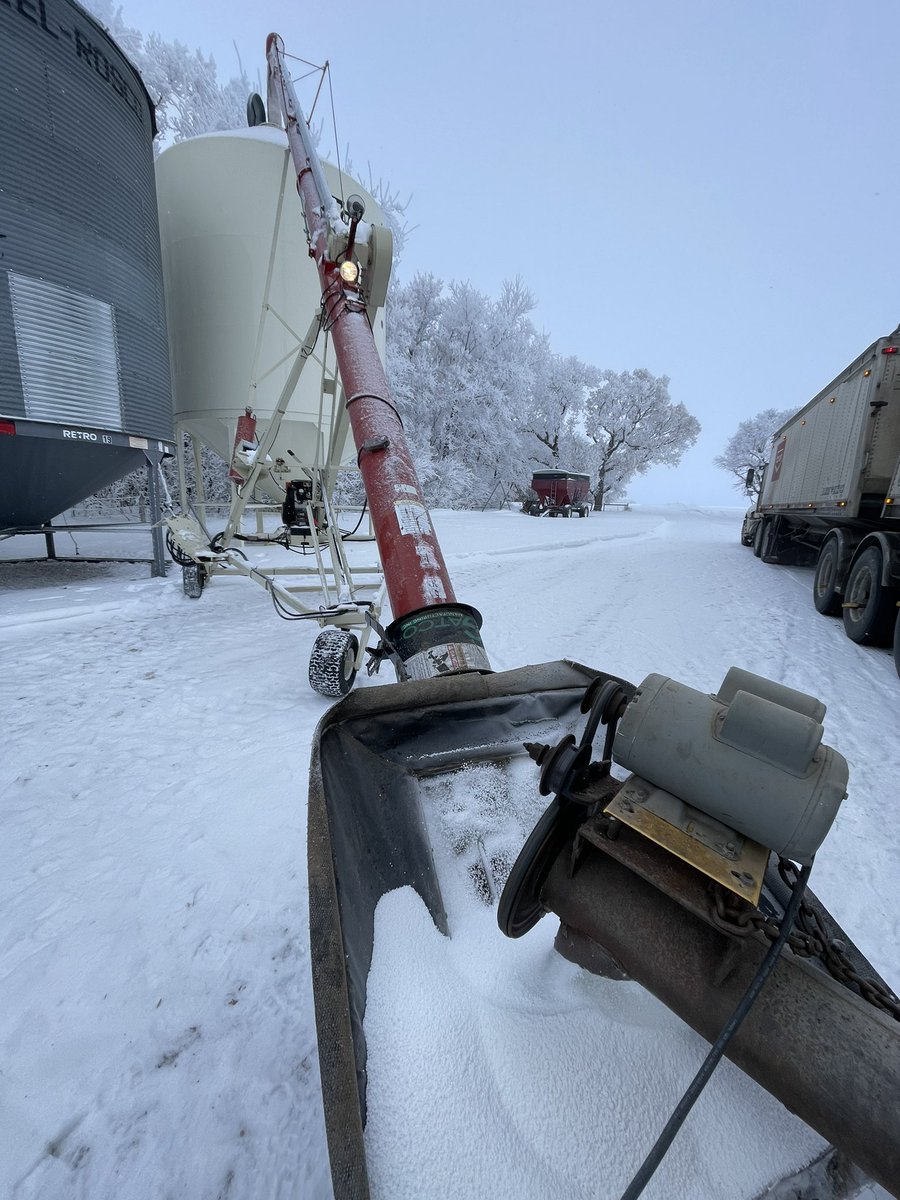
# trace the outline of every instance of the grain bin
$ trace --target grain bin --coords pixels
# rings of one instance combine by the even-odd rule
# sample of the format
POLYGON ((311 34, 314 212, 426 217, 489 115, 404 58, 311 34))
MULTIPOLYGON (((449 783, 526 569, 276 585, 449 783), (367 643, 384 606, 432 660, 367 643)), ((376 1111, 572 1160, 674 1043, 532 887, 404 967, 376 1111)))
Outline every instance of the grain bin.
POLYGON ((4 86, 0 95, 0 489, 0 527, 39 526, 106 484, 173 449, 172 413, 153 162, 154 110, 138 73, 99 24, 72 0, 20 0, 19 4, 0 5, 0 56, 4 64, 4 86))
MULTIPOLYGON (((157 182, 176 423, 228 462, 231 456, 238 421, 249 406, 264 425, 271 417, 298 350, 322 301, 318 277, 310 257, 285 132, 269 124, 248 129, 205 135, 168 147, 157 160, 157 182)), ((335 385, 336 361, 326 337, 320 335, 314 357, 305 365, 272 449, 273 470, 256 487, 280 503, 284 497, 283 482, 299 465, 355 464, 356 452, 343 412, 343 402, 335 385), (338 444, 331 444, 334 427, 338 444)), ((328 185, 336 197, 362 196, 366 221, 387 224, 375 200, 351 177, 324 163, 328 185)), ((371 312, 376 343, 384 358, 383 295, 371 312)), ((380 267, 386 281, 390 260, 380 267)))

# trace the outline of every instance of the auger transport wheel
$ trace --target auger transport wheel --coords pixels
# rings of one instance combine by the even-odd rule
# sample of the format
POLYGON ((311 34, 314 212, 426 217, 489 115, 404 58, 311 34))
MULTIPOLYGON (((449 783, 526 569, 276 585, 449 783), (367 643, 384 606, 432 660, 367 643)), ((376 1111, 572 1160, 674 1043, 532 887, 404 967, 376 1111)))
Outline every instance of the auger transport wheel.
POLYGON ((355 665, 359 647, 358 639, 350 631, 334 628, 327 628, 320 632, 314 643, 309 662, 309 683, 311 688, 322 696, 337 699, 347 695, 353 686, 357 672, 355 665))
POLYGON ((201 596, 206 580, 206 574, 202 565, 192 561, 182 566, 182 579, 184 595, 189 598, 196 599, 201 596))

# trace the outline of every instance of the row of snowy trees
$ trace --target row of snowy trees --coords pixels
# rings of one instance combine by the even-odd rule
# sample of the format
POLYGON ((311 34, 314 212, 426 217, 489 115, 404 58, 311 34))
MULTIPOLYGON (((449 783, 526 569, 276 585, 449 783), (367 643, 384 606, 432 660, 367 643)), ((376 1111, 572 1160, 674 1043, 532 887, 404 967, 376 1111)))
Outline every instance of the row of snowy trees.
POLYGON ((729 440, 722 454, 713 459, 715 465, 728 472, 736 489, 754 500, 759 496, 763 470, 769 458, 774 433, 795 413, 795 409, 780 410, 769 408, 740 423, 735 433, 729 440), (748 474, 752 470, 752 476, 748 474))
MULTIPOLYGON (((394 284, 389 302, 387 366, 425 492, 432 503, 450 506, 480 505, 494 495, 525 496, 532 470, 555 467, 591 473, 597 503, 623 495, 631 479, 657 464, 676 465, 698 436, 699 424, 682 404, 670 401, 667 377, 655 377, 643 368, 618 373, 555 354, 530 319, 535 300, 520 279, 506 283, 496 300, 464 282, 445 283, 421 274, 405 284, 394 284)), ((246 99, 253 86, 238 60, 239 73, 220 85, 214 60, 193 49, 131 27, 112 0, 86 0, 89 7, 136 66, 157 106, 158 146, 212 131, 239 127, 244 124, 246 99)), ((741 423, 715 464, 732 475, 735 487, 753 497, 770 450, 771 434, 792 413, 768 409, 741 423), (754 482, 746 484, 748 468, 754 467, 754 482)), ((406 235, 405 206, 391 187, 368 181, 389 218, 398 248, 406 235)), ((102 492, 101 499, 140 504, 147 488, 141 471, 102 492)), ((224 464, 204 450, 203 472, 209 497, 228 496, 224 464)))
MULTIPOLYGON (((535 299, 520 279, 505 283, 497 300, 464 282, 444 283, 427 274, 392 286, 387 315, 387 369, 426 496, 431 503, 444 506, 482 506, 493 496, 524 498, 534 469, 562 468, 591 474, 596 505, 623 494, 630 480, 656 464, 676 464, 698 436, 699 424, 682 404, 670 401, 667 377, 654 377, 645 368, 618 373, 555 354, 530 319, 535 299)), ((244 72, 220 86, 214 61, 182 45, 132 28, 110 0, 89 0, 90 8, 138 68, 157 106, 158 144, 243 125, 250 82, 244 72)), ((405 232, 405 206, 388 186, 371 183, 401 246, 405 232)), ((107 489, 103 498, 138 503, 146 487, 140 472, 107 489)), ((215 480, 207 479, 207 494, 220 492, 215 480)), ((204 463, 204 476, 216 469, 217 464, 204 463)))
POLYGON ((108 30, 115 41, 140 73, 148 92, 155 104, 158 132, 156 148, 207 132, 238 128, 246 123, 246 105, 249 94, 256 89, 238 61, 239 74, 220 84, 214 59, 177 41, 169 42, 156 33, 146 35, 126 22, 122 8, 113 4, 111 0, 83 0, 87 8, 108 30))
POLYGON ((464 281, 446 284, 430 275, 419 275, 393 289, 388 308, 387 369, 426 497, 434 504, 452 507, 482 506, 492 494, 510 490, 520 499, 525 497, 534 469, 562 468, 591 474, 598 508, 603 499, 622 495, 630 480, 658 463, 675 464, 698 437, 699 424, 683 405, 670 400, 667 377, 655 377, 644 369, 618 373, 553 353, 547 335, 539 332, 529 317, 536 302, 521 280, 507 281, 495 301, 464 281))

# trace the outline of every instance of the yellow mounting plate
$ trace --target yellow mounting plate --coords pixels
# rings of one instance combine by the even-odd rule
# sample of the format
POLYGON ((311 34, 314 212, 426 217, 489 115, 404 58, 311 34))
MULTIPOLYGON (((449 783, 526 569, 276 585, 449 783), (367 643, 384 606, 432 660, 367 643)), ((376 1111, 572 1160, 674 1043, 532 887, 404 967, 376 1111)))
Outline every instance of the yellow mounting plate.
POLYGON ((632 776, 607 806, 604 811, 751 903, 757 906, 769 855, 769 850, 646 781, 632 776))

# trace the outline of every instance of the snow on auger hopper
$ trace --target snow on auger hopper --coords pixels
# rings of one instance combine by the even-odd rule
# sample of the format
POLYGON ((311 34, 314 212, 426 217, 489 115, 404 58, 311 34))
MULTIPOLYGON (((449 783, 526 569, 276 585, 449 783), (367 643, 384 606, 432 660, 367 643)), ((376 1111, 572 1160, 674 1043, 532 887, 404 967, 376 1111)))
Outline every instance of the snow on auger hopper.
MULTIPOLYGON (((392 661, 400 683, 355 692, 327 712, 316 732, 311 765, 308 850, 311 951, 324 1111, 335 1196, 363 1198, 373 1189, 397 1198, 372 1172, 367 1014, 379 902, 398 889, 413 888, 440 932, 454 939, 455 869, 497 912, 502 933, 517 938, 551 911, 561 919, 556 949, 595 974, 636 980, 714 1044, 702 1069, 624 1196, 639 1195, 723 1052, 866 1173, 894 1192, 900 1191, 900 1003, 806 885, 814 858, 847 792, 847 763, 822 742, 824 706, 814 698, 733 667, 714 696, 652 673, 639 686, 567 660, 492 674, 480 636, 480 615, 454 595, 372 336, 363 287, 369 249, 361 222, 334 203, 287 72, 281 38, 268 39, 268 119, 285 127, 385 576, 394 620, 381 634, 375 657, 392 661), (528 793, 551 798, 528 839, 484 826, 475 837, 446 841, 435 798, 463 788, 481 766, 498 779, 528 774, 528 793)), ((584 1155, 599 1161, 616 1130, 589 1128, 580 1144, 584 1155)), ((413 1105, 400 1150, 422 1141, 424 1116, 413 1105)), ((410 1196, 447 1194, 420 1176, 410 1196)), ((832 1174, 815 1195, 838 1195, 832 1174)), ((465 1133, 474 1142, 482 1133, 474 1120, 465 1133)), ((411 977, 420 966, 410 937, 411 977)), ((559 1115, 569 1130, 578 1113, 559 1115)), ((452 1150, 462 1164, 466 1147, 452 1150)))

